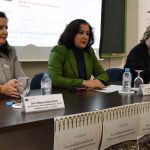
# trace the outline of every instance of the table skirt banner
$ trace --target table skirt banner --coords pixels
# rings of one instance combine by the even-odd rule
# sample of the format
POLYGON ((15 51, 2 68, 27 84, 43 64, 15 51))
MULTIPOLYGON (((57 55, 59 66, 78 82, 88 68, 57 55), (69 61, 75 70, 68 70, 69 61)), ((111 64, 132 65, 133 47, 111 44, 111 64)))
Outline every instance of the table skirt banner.
POLYGON ((101 111, 98 112, 96 111, 97 112, 83 113, 75 115, 71 115, 62 117, 55 118, 55 126, 54 150, 81 150, 79 149, 86 150, 98 150, 99 147, 101 142, 102 123, 101 120, 101 111))
POLYGON ((129 149, 136 150, 146 150, 150 149, 150 118, 149 120, 150 112, 150 102, 145 102, 141 103, 138 103, 121 106, 97 111, 78 114, 67 116, 59 117, 55 118, 54 123, 55 130, 54 133, 54 150, 68 150, 125 150, 129 149))

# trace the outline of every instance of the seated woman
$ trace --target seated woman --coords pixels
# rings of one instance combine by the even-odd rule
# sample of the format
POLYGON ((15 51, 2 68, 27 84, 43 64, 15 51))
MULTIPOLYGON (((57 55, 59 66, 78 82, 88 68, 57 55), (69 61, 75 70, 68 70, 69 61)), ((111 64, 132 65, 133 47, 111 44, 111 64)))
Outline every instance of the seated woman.
POLYGON ((108 75, 100 64, 96 56, 95 55, 93 48, 91 47, 94 42, 94 37, 91 25, 87 22, 85 20, 79 19, 75 19, 77 20, 73 20, 70 24, 68 24, 64 31, 61 35, 58 42, 58 45, 54 46, 51 51, 48 64, 48 68, 52 83, 54 87, 66 88, 73 87, 77 87, 98 88, 104 88, 108 79, 108 75), (94 75, 94 79, 92 80, 90 75, 94 75))
POLYGON ((4 95, 7 96, 13 97, 15 98, 19 98, 19 96, 17 88, 17 77, 22 76, 24 76, 24 74, 16 56, 16 53, 14 48, 8 44, 7 39, 6 41, 8 34, 8 30, 7 32, 8 27, 7 24, 8 20, 5 14, 6 13, 0 12, 0 96, 4 95))
POLYGON ((150 27, 149 25, 146 29, 146 30, 143 35, 143 37, 140 43, 135 46, 130 52, 127 58, 126 63, 124 67, 126 68, 130 68, 130 70, 132 74, 132 86, 134 81, 134 80, 137 76, 137 72, 134 70, 143 70, 143 72, 141 72, 141 76, 144 81, 144 83, 149 83, 150 79, 150 27))

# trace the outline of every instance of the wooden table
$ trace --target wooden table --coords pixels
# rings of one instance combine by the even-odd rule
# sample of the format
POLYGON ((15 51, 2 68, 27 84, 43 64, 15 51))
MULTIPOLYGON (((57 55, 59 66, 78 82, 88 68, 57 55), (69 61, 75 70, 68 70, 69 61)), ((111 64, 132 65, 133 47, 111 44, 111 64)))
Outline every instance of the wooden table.
MULTIPOLYGON (((54 89, 51 93, 62 93, 65 105, 65 109, 50 111, 42 112, 27 114, 19 109, 16 109, 6 106, 6 101, 8 101, 11 99, 4 99, 0 100, 0 149, 5 150, 11 149, 16 150, 53 150, 54 128, 54 118, 58 116, 69 115, 79 113, 92 111, 98 109, 102 109, 114 107, 139 102, 141 102, 146 99, 149 99, 149 97, 144 97, 136 94, 130 95, 121 95, 117 92, 111 93, 102 93, 91 91, 71 91, 58 89, 54 89)), ((31 95, 36 95, 41 94, 40 90, 34 90, 36 91, 31 91, 31 95)))

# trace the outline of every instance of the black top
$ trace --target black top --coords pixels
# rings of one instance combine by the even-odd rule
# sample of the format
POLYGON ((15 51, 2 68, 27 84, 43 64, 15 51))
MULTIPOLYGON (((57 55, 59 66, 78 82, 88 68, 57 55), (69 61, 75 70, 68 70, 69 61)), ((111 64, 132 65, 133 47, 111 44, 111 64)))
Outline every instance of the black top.
POLYGON ((146 45, 145 41, 142 41, 142 42, 135 46, 130 52, 127 58, 127 59, 126 63, 124 67, 126 68, 130 68, 132 75, 132 86, 134 81, 134 80, 137 76, 137 72, 134 71, 137 70, 143 70, 143 72, 141 74, 142 79, 143 77, 144 83, 149 83, 150 79, 150 58, 147 45, 146 45))
POLYGON ((78 78, 81 79, 85 79, 86 80, 87 79, 86 74, 85 61, 84 62, 83 50, 82 49, 74 48, 73 49, 75 56, 76 61, 78 69, 78 78))

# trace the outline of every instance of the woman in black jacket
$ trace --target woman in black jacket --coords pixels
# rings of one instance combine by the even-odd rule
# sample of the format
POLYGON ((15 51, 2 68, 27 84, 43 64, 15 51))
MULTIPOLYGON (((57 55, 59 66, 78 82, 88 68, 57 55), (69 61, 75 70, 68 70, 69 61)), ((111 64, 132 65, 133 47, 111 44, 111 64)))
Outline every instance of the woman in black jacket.
POLYGON ((137 76, 137 72, 134 70, 143 70, 140 75, 141 75, 142 79, 143 79, 145 84, 148 83, 149 83, 150 79, 150 27, 149 25, 146 29, 145 33, 144 31, 143 37, 140 43, 133 48, 130 52, 127 58, 126 63, 124 67, 125 68, 130 68, 130 70, 132 74, 132 86, 134 81, 134 80, 137 76))

